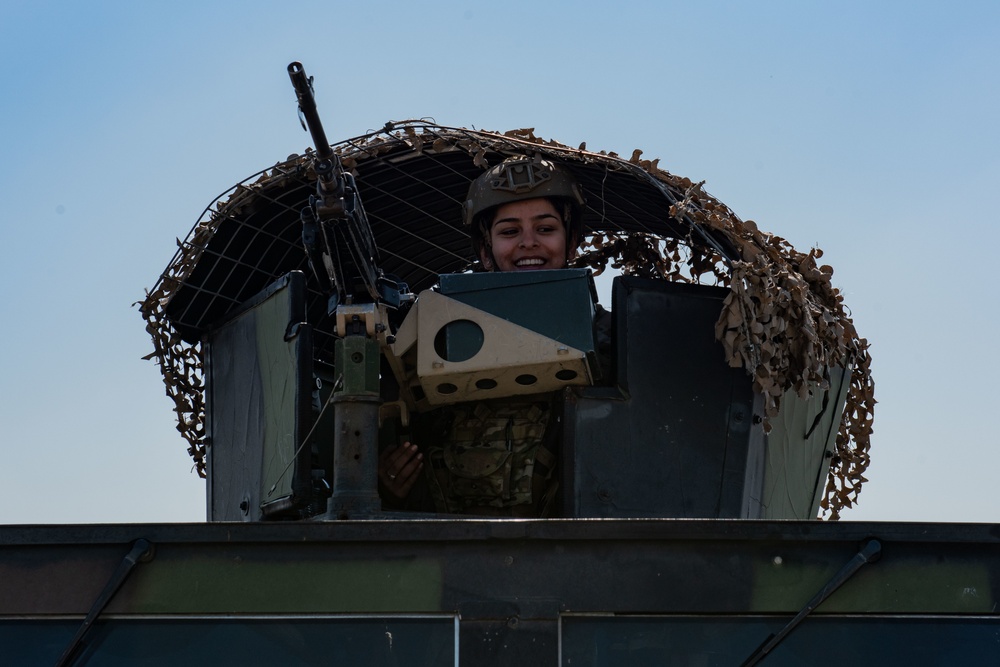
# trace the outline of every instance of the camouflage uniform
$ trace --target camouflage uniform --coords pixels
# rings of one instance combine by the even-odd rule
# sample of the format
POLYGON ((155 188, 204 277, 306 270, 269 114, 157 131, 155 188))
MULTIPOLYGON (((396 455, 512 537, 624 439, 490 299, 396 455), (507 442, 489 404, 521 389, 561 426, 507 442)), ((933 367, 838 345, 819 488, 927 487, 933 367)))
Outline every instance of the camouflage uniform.
POLYGON ((430 494, 437 512, 530 517, 547 516, 551 511, 557 485, 554 473, 555 462, 554 443, 558 440, 559 420, 551 397, 532 397, 532 399, 511 399, 463 404, 440 410, 436 416, 437 433, 424 440, 430 465, 425 467, 430 494))
MULTIPOLYGON (((540 517, 552 514, 557 487, 556 464, 556 445, 560 438, 560 401, 555 394, 462 404, 439 410, 428 420, 436 426, 415 438, 425 449, 425 466, 427 486, 437 512, 499 516, 540 517)), ((586 200, 570 169, 545 158, 519 156, 508 158, 480 175, 470 186, 465 204, 464 221, 470 228, 474 256, 480 259, 487 270, 497 267, 489 239, 494 213, 502 205, 535 198, 546 198, 559 210, 566 233, 566 259, 570 258, 582 232, 582 209, 586 200)))

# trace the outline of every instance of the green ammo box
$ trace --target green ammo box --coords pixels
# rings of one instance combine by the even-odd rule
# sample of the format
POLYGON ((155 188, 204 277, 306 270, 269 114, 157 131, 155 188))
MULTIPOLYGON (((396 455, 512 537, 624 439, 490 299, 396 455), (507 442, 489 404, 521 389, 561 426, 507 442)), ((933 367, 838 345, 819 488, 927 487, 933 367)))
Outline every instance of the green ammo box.
MULTIPOLYGON (((538 271, 446 274, 440 276, 439 290, 441 294, 587 353, 595 352, 594 322, 596 290, 590 269, 561 269, 538 271)), ((467 358, 461 351, 466 348, 477 350, 483 341, 468 339, 482 335, 477 327, 450 326, 446 330, 446 359, 467 358)))

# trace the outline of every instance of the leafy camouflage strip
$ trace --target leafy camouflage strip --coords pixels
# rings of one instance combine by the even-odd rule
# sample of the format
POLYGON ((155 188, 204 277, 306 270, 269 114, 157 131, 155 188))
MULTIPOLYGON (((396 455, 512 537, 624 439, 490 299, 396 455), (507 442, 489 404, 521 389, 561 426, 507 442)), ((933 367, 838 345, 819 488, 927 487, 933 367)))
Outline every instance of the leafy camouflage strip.
POLYGON ((177 417, 177 429, 189 444, 188 451, 195 463, 195 469, 201 478, 206 478, 205 445, 205 404, 202 356, 200 344, 190 345, 183 341, 170 325, 163 312, 165 300, 153 298, 152 291, 141 305, 142 314, 146 320, 146 329, 153 341, 154 351, 142 358, 146 360, 155 359, 161 370, 167 396, 172 399, 177 417))
MULTIPOLYGON (((597 153, 538 138, 531 128, 498 133, 443 127, 425 121, 403 121, 333 146, 352 170, 404 144, 413 153, 465 151, 476 166, 486 168, 490 154, 539 153, 555 159, 600 166, 608 170, 632 173, 662 191, 671 203, 669 222, 683 223, 690 232, 680 239, 651 230, 645 232, 599 229, 587 234, 576 265, 592 267, 598 274, 610 267, 624 274, 683 282, 718 284, 732 288, 715 330, 731 365, 745 368, 764 397, 767 418, 776 414, 786 390, 807 394, 811 387, 826 388, 825 369, 844 362, 852 363, 852 378, 822 509, 833 520, 856 502, 867 469, 875 403, 868 341, 858 336, 839 291, 831 285, 832 268, 818 263, 823 254, 817 247, 803 254, 780 237, 760 231, 753 221, 743 221, 699 184, 660 169, 657 160, 643 160, 638 149, 627 160, 614 153, 597 153), (727 259, 716 241, 725 238, 738 255, 727 259)), ((187 440, 199 474, 204 475, 204 402, 200 348, 182 341, 165 315, 166 304, 190 275, 219 224, 291 180, 313 177, 309 151, 305 156, 294 156, 237 184, 208 207, 140 307, 154 344, 154 353, 178 416, 178 429, 187 440)))

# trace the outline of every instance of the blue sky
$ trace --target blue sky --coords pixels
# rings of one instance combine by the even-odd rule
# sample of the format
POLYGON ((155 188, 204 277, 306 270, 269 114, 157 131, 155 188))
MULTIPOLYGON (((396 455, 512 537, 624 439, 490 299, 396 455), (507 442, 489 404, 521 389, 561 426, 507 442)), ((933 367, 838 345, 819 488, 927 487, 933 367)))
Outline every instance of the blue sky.
POLYGON ((672 172, 699 181, 741 216, 805 249, 821 246, 861 334, 871 340, 877 404, 869 482, 845 520, 1000 521, 994 474, 1000 467, 1000 432, 993 424, 1000 364, 993 343, 998 326, 994 249, 1000 245, 995 197, 1000 185, 1000 5, 992 2, 699 2, 375 2, 170 2, 7 2, 0 7, 0 282, 0 444, 2 448, 0 524, 203 520, 204 484, 193 472, 155 365, 140 359, 152 349, 134 304, 151 287, 207 204, 239 180, 310 145, 297 120, 286 65, 298 59, 315 78, 327 135, 336 141, 401 118, 431 117, 443 124, 502 130, 532 126, 540 136, 626 154, 637 148, 672 172))

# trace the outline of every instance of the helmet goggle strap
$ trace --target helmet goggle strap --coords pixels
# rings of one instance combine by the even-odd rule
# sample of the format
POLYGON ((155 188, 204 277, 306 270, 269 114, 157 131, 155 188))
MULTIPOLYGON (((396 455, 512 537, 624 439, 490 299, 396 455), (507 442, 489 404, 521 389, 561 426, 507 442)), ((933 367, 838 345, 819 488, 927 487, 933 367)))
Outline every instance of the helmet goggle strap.
POLYGON ((493 254, 491 236, 492 221, 487 222, 488 218, 484 216, 479 225, 482 242, 482 246, 480 252, 480 260, 488 271, 494 271, 497 265, 493 254))

